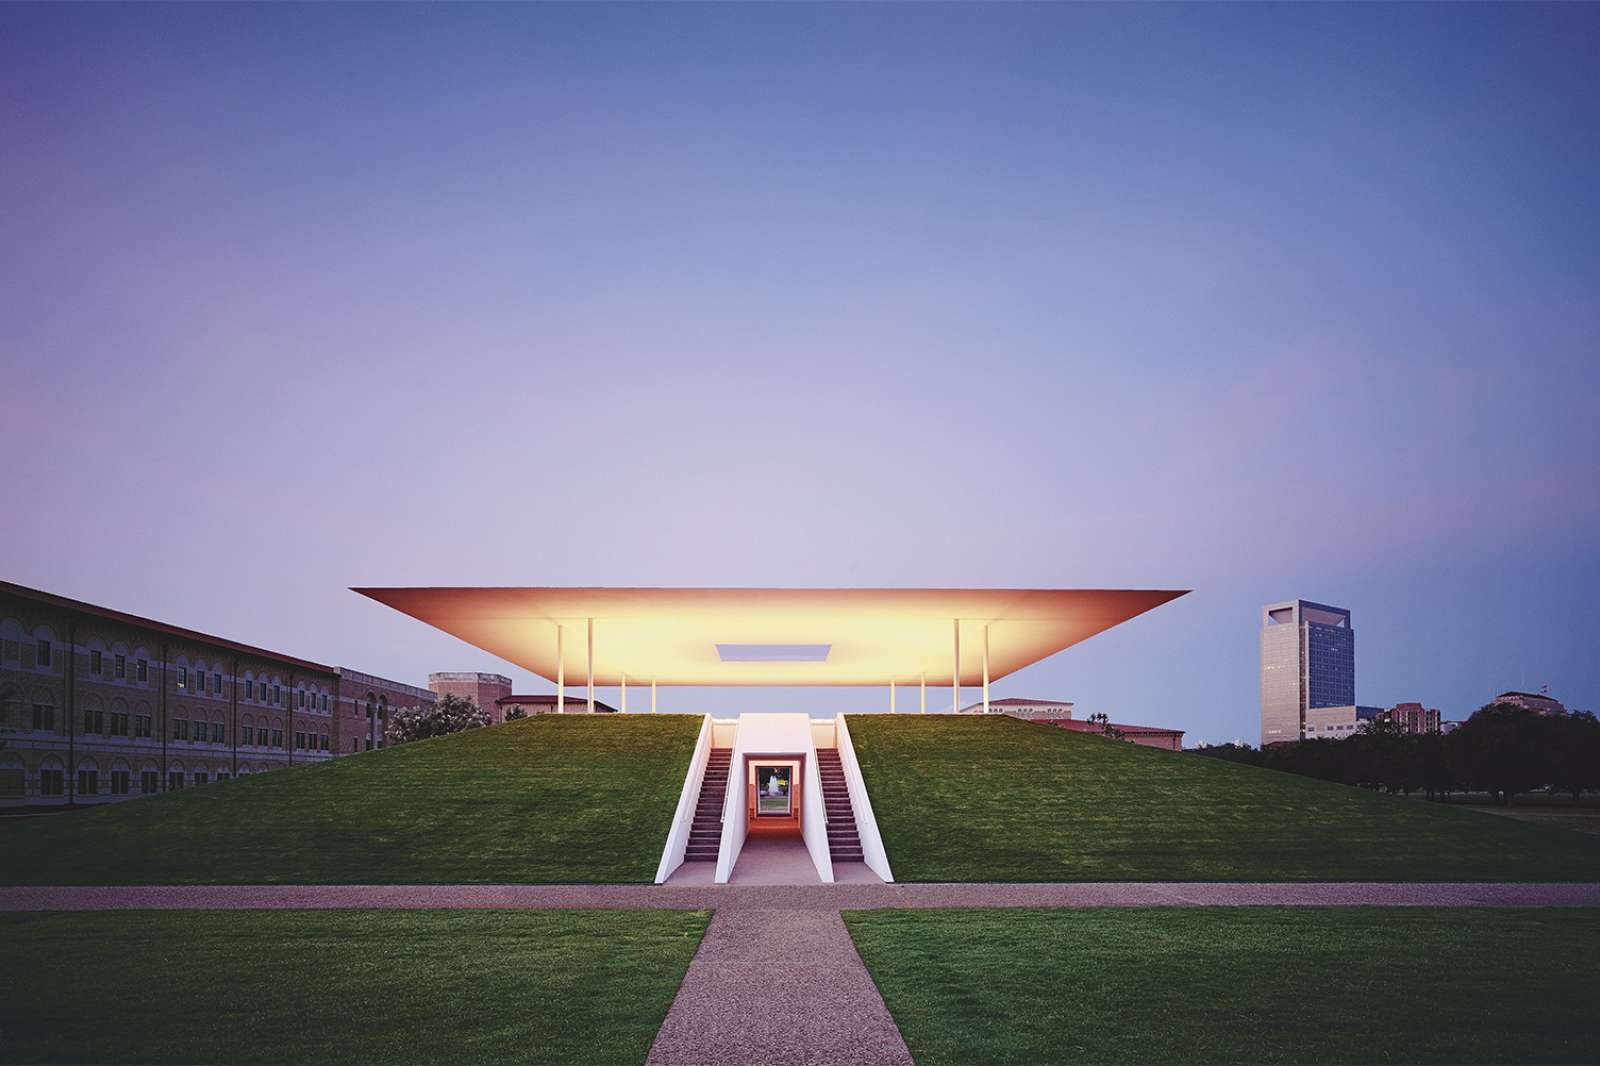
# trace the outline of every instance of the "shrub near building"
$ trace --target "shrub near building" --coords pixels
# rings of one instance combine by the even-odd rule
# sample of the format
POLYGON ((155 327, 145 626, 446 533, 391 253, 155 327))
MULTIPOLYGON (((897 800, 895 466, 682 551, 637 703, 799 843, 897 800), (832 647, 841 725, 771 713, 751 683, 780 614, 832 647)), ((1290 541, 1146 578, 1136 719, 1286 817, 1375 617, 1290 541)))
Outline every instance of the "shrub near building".
POLYGON ((389 743, 395 744, 453 734, 490 725, 490 715, 472 700, 451 694, 447 694, 439 697, 435 704, 395 710, 384 735, 389 743))

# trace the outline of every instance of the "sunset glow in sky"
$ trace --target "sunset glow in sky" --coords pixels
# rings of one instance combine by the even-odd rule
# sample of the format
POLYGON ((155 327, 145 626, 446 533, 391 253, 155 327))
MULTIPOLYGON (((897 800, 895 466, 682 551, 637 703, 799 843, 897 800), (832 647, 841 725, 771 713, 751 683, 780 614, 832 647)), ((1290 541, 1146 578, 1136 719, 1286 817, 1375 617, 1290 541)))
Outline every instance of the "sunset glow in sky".
MULTIPOLYGON (((1600 6, 153 6, 0 6, 0 412, 6 433, 0 578, 417 684, 432 670, 497 669, 536 693, 549 684, 352 592, 354 585, 980 586, 1194 588, 1194 593, 1009 678, 993 695, 1073 699, 1084 714, 1187 728, 1190 741, 1256 737, 1259 607, 1299 595, 1353 610, 1360 703, 1419 700, 1459 718, 1503 689, 1543 684, 1571 706, 1600 709, 1594 616, 1600 597, 1600 6)), ((888 693, 673 690, 663 710, 879 709, 888 693)))

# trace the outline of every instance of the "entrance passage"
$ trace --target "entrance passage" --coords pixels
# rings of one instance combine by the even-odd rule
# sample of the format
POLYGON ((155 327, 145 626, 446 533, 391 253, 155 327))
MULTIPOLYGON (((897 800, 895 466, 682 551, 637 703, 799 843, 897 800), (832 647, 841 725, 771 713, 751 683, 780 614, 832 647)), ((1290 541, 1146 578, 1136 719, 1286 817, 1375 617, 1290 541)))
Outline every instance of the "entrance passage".
POLYGON ((715 862, 718 857, 722 832, 722 816, 731 763, 732 748, 711 748, 684 856, 684 862, 715 862))

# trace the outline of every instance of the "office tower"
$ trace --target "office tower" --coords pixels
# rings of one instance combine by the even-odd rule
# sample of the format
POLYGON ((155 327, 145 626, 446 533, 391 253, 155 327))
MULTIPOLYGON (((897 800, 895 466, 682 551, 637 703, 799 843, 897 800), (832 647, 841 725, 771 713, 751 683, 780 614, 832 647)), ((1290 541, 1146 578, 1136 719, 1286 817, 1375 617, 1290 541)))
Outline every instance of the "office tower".
POLYGON ((1297 741, 1304 736, 1306 712, 1312 708, 1354 706, 1354 637, 1349 610, 1303 600, 1268 605, 1263 609, 1261 639, 1261 745, 1297 741))

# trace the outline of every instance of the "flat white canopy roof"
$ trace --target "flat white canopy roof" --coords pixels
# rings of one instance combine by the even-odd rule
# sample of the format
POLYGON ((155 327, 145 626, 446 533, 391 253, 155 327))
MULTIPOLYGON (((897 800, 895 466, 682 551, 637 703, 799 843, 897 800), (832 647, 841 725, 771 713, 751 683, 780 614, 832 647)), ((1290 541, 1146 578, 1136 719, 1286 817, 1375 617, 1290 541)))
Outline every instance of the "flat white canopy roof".
POLYGON ((611 687, 621 682, 682 686, 853 686, 952 682, 956 620, 960 629, 960 683, 981 684, 985 627, 988 641, 990 678, 994 681, 1185 593, 1166 590, 949 589, 459 588, 359 588, 353 589, 553 681, 557 678, 557 626, 561 627, 566 683, 582 683, 586 676, 589 623, 593 623, 594 683, 611 687))

